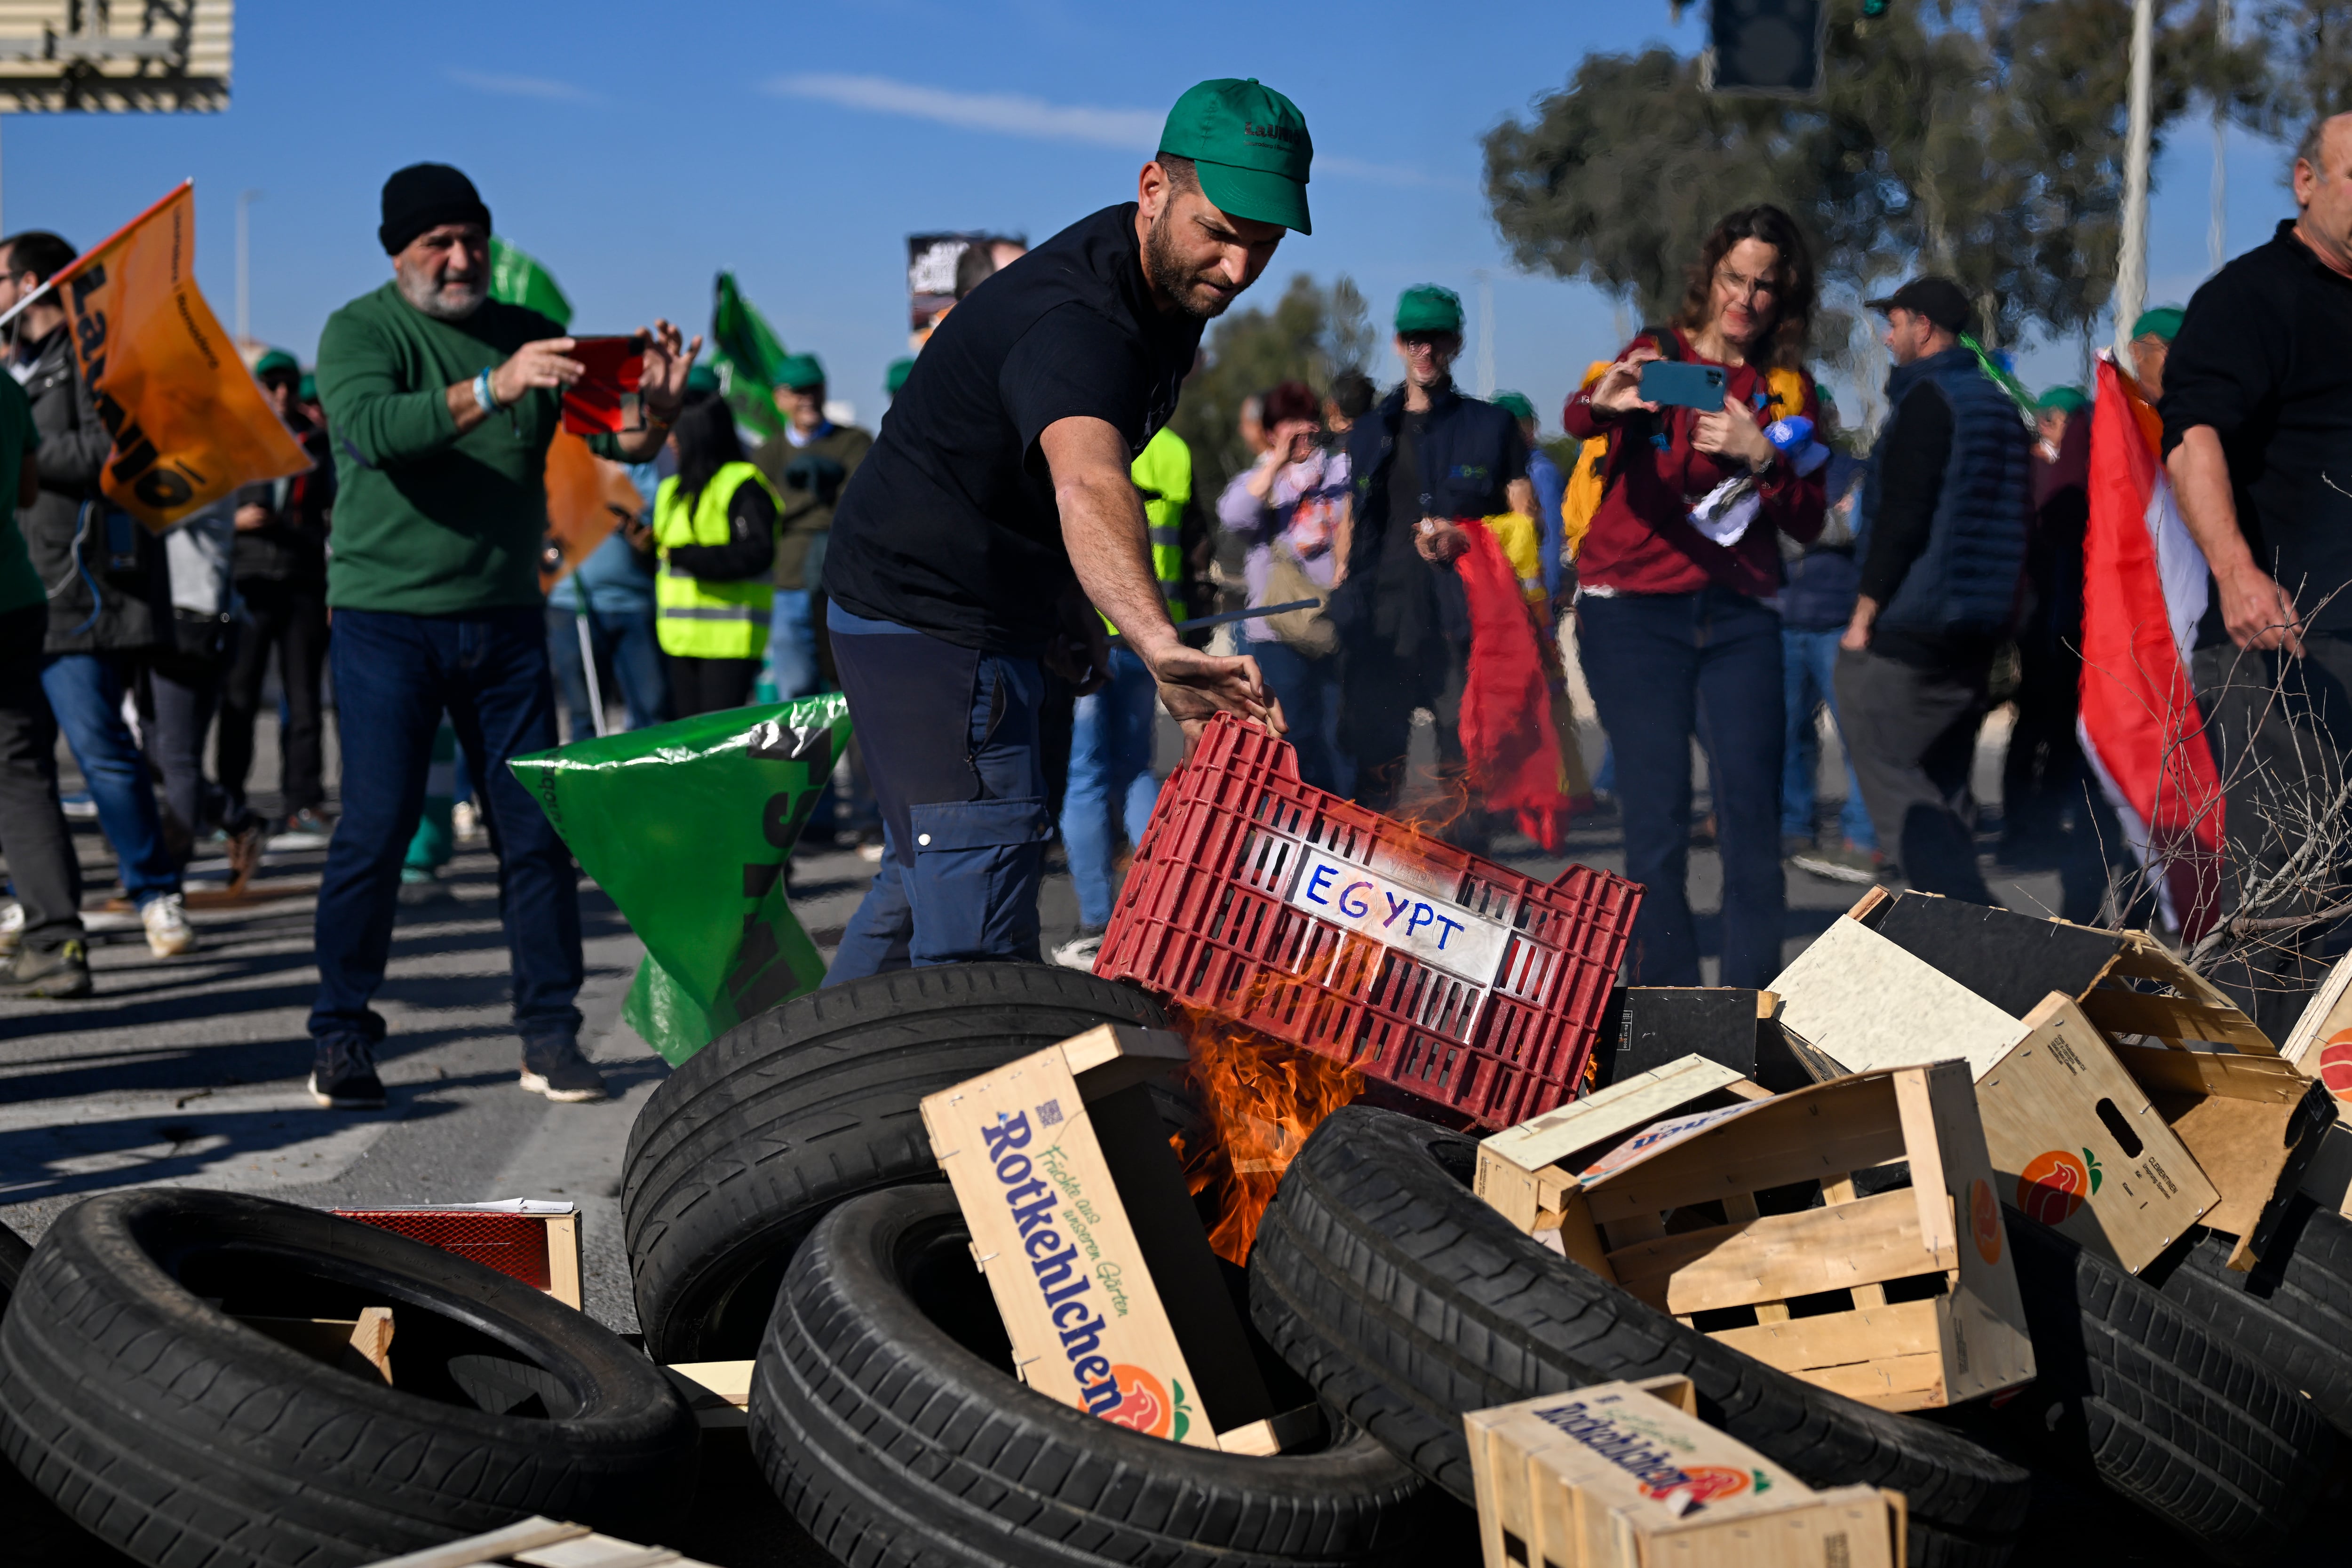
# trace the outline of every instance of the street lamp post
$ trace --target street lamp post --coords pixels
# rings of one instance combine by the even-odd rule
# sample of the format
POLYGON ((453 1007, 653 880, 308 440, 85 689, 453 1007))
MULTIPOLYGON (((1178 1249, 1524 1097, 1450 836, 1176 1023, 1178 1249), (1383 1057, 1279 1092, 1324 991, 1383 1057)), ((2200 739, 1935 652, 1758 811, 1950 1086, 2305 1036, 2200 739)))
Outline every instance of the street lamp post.
POLYGON ((240 348, 252 342, 250 318, 249 220, 248 214, 251 204, 262 196, 262 191, 247 189, 239 193, 236 209, 236 336, 240 348))

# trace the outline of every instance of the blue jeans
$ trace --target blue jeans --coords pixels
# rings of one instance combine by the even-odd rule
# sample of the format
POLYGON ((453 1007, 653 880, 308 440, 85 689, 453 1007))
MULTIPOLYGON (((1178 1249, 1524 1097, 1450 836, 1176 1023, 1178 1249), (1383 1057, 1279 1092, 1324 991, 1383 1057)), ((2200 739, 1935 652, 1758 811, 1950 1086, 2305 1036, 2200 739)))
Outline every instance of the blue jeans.
POLYGON ((1695 733, 1706 753, 1723 873, 1721 985, 1763 988, 1780 970, 1786 892, 1778 835, 1784 731, 1782 659, 1778 615, 1755 600, 1727 590, 1693 594, 1587 596, 1579 602, 1579 647, 1590 686, 1614 752, 1628 876, 1645 889, 1628 955, 1629 984, 1688 987, 1700 984, 1699 946, 1686 893, 1692 803, 1691 742, 1695 733))
POLYGON ((806 590, 777 589, 772 608, 767 652, 770 676, 781 701, 815 694, 822 686, 813 612, 815 595, 806 590))
MULTIPOLYGON (((1817 832, 1817 783, 1821 744, 1813 718, 1819 705, 1827 704, 1833 725, 1839 721, 1832 677, 1843 628, 1799 629, 1783 626, 1781 634, 1784 668, 1785 735, 1781 815, 1782 837, 1812 839, 1817 832)), ((1877 842, 1850 758, 1845 763, 1847 789, 1839 821, 1843 838, 1862 850, 1875 850, 1877 842)))
POLYGON ((880 872, 846 928, 825 984, 915 966, 992 959, 1039 960, 1038 891, 1048 826, 1039 732, 1044 679, 1038 660, 958 647, 918 632, 848 616, 835 606, 831 628, 834 654, 884 823, 885 854, 880 872))
POLYGON ((124 890, 142 910, 156 898, 181 891, 180 870, 166 847, 147 763, 120 714, 125 687, 118 656, 103 654, 63 654, 44 659, 41 686, 94 800, 102 831, 116 852, 124 890))
POLYGON ((1241 651, 1257 659, 1266 685, 1281 703, 1288 728, 1286 738, 1297 751, 1302 782, 1317 788, 1345 796, 1353 789, 1354 763, 1339 746, 1339 727, 1341 699, 1341 653, 1314 659, 1278 641, 1244 641, 1241 651))
MULTIPOLYGON (((652 612, 648 609, 633 615, 596 611, 588 616, 591 647, 600 669, 600 683, 607 678, 618 685, 625 709, 627 728, 634 731, 664 722, 669 717, 667 691, 652 612)), ((550 607, 545 613, 550 657, 569 718, 572 740, 594 736, 599 731, 591 704, 578 632, 578 617, 572 612, 550 607)), ((609 700, 611 687, 601 687, 609 700)))
POLYGON ((514 1026, 525 1040, 577 1034, 583 1016, 572 1004, 583 975, 576 876, 567 849, 536 801, 506 764, 513 757, 556 745, 555 705, 542 611, 530 605, 446 617, 339 609, 331 649, 342 752, 342 813, 322 873, 314 929, 320 988, 309 1026, 314 1039, 381 1040, 385 1025, 368 1005, 383 983, 394 920, 402 864, 423 810, 436 734, 446 711, 463 754, 479 769, 473 794, 499 866, 499 906, 512 963, 514 1026))
POLYGON ((1109 680, 1100 690, 1076 700, 1069 768, 1060 827, 1078 900, 1080 925, 1090 931, 1101 930, 1110 919, 1115 828, 1122 828, 1129 845, 1139 843, 1158 796, 1159 782, 1151 772, 1157 685, 1140 658, 1124 647, 1112 648, 1109 680))

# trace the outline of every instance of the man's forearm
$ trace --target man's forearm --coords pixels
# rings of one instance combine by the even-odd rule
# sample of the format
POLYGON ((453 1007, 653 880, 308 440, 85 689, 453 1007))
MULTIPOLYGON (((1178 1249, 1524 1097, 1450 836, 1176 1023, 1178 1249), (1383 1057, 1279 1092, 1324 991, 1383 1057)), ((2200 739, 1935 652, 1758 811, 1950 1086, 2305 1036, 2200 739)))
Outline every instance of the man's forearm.
POLYGON ((1093 605, 1118 628, 1131 648, 1149 663, 1160 648, 1179 642, 1150 562, 1148 521, 1131 484, 1121 475, 1116 484, 1099 477, 1084 478, 1055 487, 1065 542, 1081 586, 1093 605))
POLYGON ((2225 455, 2216 431, 2210 426, 2189 426, 2167 459, 2166 466, 2185 525, 2217 578, 2259 568, 2240 528, 2225 455))

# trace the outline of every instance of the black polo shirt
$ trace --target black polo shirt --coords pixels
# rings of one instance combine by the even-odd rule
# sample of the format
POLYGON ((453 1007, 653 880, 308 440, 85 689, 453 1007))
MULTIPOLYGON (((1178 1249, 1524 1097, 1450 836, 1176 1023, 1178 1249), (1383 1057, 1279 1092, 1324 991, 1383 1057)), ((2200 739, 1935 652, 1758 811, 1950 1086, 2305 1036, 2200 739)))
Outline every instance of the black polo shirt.
POLYGON ((1181 311, 1160 311, 1147 291, 1131 202, 1084 218, 994 275, 955 308, 930 337, 885 418, 874 447, 843 490, 835 517, 823 585, 849 613, 908 626, 964 647, 1026 655, 1038 653, 1055 630, 1055 599, 1072 577, 1048 467, 1037 443, 1044 430, 1065 416, 1095 416, 1117 427, 1134 457, 1174 412, 1179 387, 1193 364, 1203 323, 1181 311))
MULTIPOLYGON (((2333 270, 2295 237, 2292 220, 2281 223, 2272 241, 2231 261, 2194 293, 2167 361, 2161 405, 2167 457, 2189 428, 2202 425, 2215 429, 2227 458, 2239 521, 2258 563, 2292 595, 2313 631, 2352 636, 2352 279, 2333 270)), ((2226 642, 2217 595, 2200 628, 2199 646, 2226 642)))

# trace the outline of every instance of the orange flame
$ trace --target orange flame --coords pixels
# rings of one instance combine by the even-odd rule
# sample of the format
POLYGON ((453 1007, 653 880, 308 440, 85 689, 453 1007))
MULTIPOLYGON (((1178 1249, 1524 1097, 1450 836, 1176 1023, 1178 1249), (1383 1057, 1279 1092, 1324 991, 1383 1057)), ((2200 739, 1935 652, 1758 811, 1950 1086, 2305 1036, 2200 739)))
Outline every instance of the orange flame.
POLYGON ((1246 1263, 1258 1226, 1287 1165, 1322 1119, 1364 1092, 1365 1078, 1355 1068, 1205 1013, 1179 1008, 1179 1025, 1192 1048, 1191 1076, 1203 1110, 1204 1133, 1191 1148, 1181 1134, 1174 1139, 1192 1194, 1213 1191, 1220 1215, 1208 1235, 1213 1251, 1237 1266, 1246 1263))

